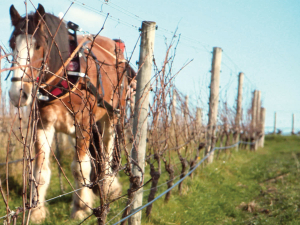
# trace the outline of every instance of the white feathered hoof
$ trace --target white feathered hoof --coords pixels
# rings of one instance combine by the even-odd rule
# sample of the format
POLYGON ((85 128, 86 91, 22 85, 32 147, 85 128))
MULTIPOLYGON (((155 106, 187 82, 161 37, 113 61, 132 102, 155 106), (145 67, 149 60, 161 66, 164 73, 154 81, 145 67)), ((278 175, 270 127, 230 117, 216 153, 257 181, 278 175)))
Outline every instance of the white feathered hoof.
POLYGON ((86 218, 91 214, 91 210, 85 210, 76 208, 78 207, 73 207, 71 215, 71 218, 77 220, 82 220, 86 218))
POLYGON ((49 213, 46 207, 44 206, 42 206, 32 210, 30 218, 31 222, 35 224, 40 224, 44 222, 46 217, 49 213))
POLYGON ((109 198, 112 200, 120 196, 122 192, 122 186, 119 181, 117 177, 115 177, 109 188, 109 198))
MULTIPOLYGON (((80 200, 79 200, 77 196, 74 195, 73 198, 73 206, 71 214, 71 218, 77 220, 82 220, 84 219, 91 214, 91 209, 85 204, 80 200)), ((92 203, 90 203, 91 208, 92 207, 92 203)))

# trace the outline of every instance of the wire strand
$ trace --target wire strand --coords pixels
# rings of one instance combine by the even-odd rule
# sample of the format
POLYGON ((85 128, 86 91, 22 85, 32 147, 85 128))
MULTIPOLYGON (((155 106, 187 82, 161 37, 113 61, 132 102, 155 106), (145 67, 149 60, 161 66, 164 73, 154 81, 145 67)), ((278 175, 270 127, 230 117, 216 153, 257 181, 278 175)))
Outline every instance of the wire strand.
POLYGON ((256 142, 244 142, 240 141, 230 146, 220 147, 214 147, 203 159, 199 161, 199 163, 195 165, 195 167, 188 172, 185 176, 178 181, 171 187, 169 188, 154 199, 146 204, 140 207, 129 215, 119 221, 113 224, 116 225, 126 220, 149 205, 156 201, 168 192, 170 191, 179 184, 185 179, 194 171, 195 171, 197 167, 203 163, 215 150, 225 149, 234 147, 240 143, 246 143, 251 145, 255 144, 258 140, 254 141, 256 142))

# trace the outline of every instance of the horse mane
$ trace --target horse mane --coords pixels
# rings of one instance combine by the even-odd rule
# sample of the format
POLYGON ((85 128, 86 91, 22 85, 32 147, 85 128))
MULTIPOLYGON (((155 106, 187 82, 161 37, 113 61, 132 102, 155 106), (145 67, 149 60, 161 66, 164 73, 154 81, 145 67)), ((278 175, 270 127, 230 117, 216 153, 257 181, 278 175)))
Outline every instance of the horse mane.
POLYGON ((63 64, 68 58, 69 56, 69 38, 68 31, 66 27, 64 22, 60 22, 62 21, 57 17, 51 14, 47 13, 45 15, 45 21, 48 27, 50 32, 53 35, 51 36, 46 28, 45 27, 48 36, 47 43, 48 41, 48 46, 49 48, 52 42, 52 38, 55 34, 55 43, 53 43, 51 50, 49 63, 49 70, 53 72, 56 72, 63 64), (58 26, 59 28, 57 32, 57 30, 58 26), (59 54, 60 51, 60 56, 59 54))
MULTIPOLYGON (((43 29, 35 29, 38 25, 34 19, 34 13, 30 13, 28 16, 28 35, 34 35, 36 42, 37 49, 42 46, 46 49, 51 48, 50 57, 48 62, 49 70, 54 73, 58 70, 67 59, 69 55, 68 31, 64 23, 57 17, 50 13, 46 13, 44 18, 46 23, 43 27, 43 29), (55 35, 54 39, 55 43, 52 44, 52 37, 55 35), (57 32, 58 26, 59 28, 57 32)), ((22 17, 19 23, 15 28, 9 40, 9 44, 12 49, 15 49, 15 39, 19 34, 24 34, 26 27, 26 17, 22 17)))

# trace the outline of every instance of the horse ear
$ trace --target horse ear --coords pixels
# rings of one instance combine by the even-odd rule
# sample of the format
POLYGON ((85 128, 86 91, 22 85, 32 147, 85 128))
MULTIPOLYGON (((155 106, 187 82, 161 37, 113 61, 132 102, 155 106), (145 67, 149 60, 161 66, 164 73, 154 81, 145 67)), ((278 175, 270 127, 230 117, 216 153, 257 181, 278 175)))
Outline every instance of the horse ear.
POLYGON ((15 26, 18 24, 21 18, 20 14, 18 12, 15 8, 14 5, 11 5, 10 10, 10 14, 12 25, 15 26))
POLYGON ((34 19, 38 24, 38 21, 42 18, 44 18, 45 14, 45 12, 44 7, 40 4, 39 3, 37 10, 34 15, 34 19))

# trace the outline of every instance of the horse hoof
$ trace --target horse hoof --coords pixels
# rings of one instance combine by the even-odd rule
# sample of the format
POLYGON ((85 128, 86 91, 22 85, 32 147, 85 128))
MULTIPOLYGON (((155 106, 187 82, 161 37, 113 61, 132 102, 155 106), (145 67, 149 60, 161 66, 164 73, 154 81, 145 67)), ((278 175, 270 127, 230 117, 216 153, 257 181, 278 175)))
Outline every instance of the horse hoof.
POLYGON ((87 210, 80 210, 73 208, 71 215, 71 218, 77 220, 82 220, 88 217, 86 216, 89 216, 89 214, 87 210))
POLYGON ((109 196, 110 194, 109 198, 112 200, 120 196, 122 192, 122 186, 118 180, 119 179, 114 179, 113 183, 112 183, 110 192, 109 196))
POLYGON ((48 211, 46 207, 42 206, 32 210, 30 218, 32 222, 32 223, 36 224, 40 224, 43 223, 48 213, 48 211))

